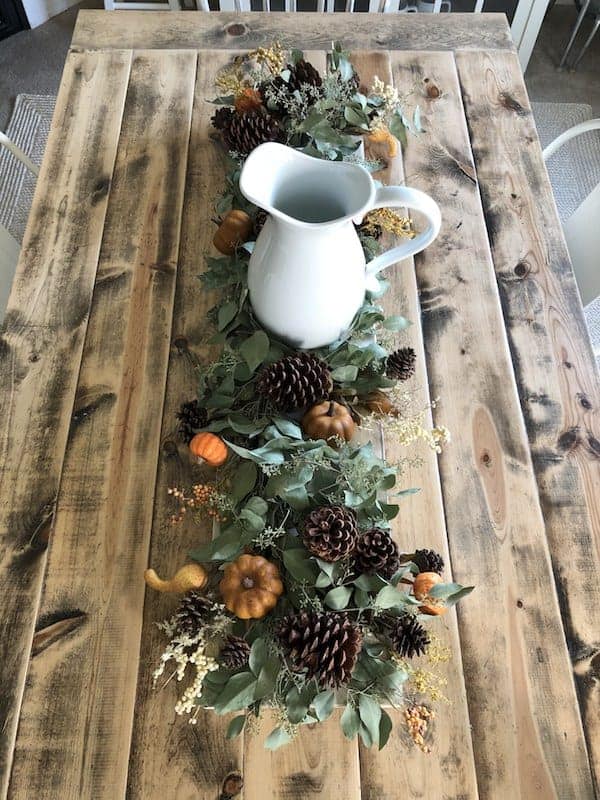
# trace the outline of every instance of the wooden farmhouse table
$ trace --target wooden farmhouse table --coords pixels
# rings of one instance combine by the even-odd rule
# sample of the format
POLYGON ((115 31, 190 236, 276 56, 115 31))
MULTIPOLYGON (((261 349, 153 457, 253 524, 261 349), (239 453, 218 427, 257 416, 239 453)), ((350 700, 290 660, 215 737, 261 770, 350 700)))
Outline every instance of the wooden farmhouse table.
MULTIPOLYGON (((231 771, 243 773, 245 800, 280 798, 522 800, 592 800, 600 771, 600 396, 595 365, 521 73, 503 15, 245 14, 81 11, 77 23, 0 342, 1 520, 0 796, 18 800, 217 800, 231 771), (416 543, 443 552, 457 581, 478 587, 444 622, 441 635, 454 654, 446 668, 448 704, 438 712, 431 756, 405 746, 401 716, 388 748, 376 753, 343 738, 336 717, 316 728, 305 726, 295 744, 272 753, 262 747, 269 720, 258 734, 227 741, 226 720, 206 711, 194 727, 173 713, 177 686, 153 691, 152 676, 164 642, 155 624, 173 611, 174 598, 146 591, 141 575, 149 562, 161 574, 173 573, 199 538, 197 527, 168 527, 167 488, 189 481, 190 459, 176 437, 175 410, 196 391, 196 364, 208 358, 206 311, 214 301, 197 280, 212 239, 211 207, 223 180, 222 153, 210 137, 215 73, 233 53, 276 41, 304 49, 321 68, 332 39, 350 49, 364 85, 377 75, 419 101, 424 128, 379 177, 424 189, 440 203, 444 223, 437 241, 411 262, 390 271, 393 285, 384 302, 412 319, 411 344, 418 352, 418 396, 442 398, 433 416, 451 429, 453 440, 439 459, 432 453, 405 478, 422 491, 404 500, 394 533, 404 552, 416 543)), ((386 441, 386 458, 393 463, 398 447, 386 441)))

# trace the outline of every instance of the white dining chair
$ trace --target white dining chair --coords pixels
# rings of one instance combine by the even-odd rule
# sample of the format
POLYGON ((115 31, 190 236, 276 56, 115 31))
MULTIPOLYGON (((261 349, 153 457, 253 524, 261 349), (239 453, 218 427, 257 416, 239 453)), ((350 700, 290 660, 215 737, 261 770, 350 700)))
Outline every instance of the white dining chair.
MULTIPOLYGON (((596 309, 600 296, 600 182, 587 196, 563 225, 563 229, 582 301, 586 310, 593 305, 596 309)), ((600 130, 600 117, 580 123, 561 134, 543 150, 544 161, 548 161, 557 150, 575 137, 590 131, 600 130)), ((596 341, 593 346, 597 356, 600 354, 600 344, 596 341)))
MULTIPOLYGON (((15 272, 20 250, 20 244, 9 232, 6 228, 0 225, 0 321, 3 319, 15 272)), ((0 145, 2 145, 36 177, 39 173, 39 168, 33 161, 2 132, 0 132, 0 145)))

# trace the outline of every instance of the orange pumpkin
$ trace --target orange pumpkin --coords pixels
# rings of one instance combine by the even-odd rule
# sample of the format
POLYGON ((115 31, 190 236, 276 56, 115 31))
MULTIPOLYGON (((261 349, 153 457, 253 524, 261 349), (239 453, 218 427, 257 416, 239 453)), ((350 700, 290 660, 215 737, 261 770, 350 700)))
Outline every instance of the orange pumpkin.
POLYGON ((434 572, 422 572, 417 575, 413 583, 413 593, 416 599, 422 601, 427 601, 418 609, 422 612, 431 615, 443 615, 448 611, 448 607, 440 600, 430 597, 429 593, 433 586, 443 582, 441 576, 434 572))
POLYGON ((226 565, 224 571, 224 576, 220 583, 219 588, 227 609, 241 619, 258 619, 263 617, 275 607, 279 598, 283 592, 283 586, 277 566, 263 557, 245 554, 240 556, 237 560, 226 565))
POLYGON ((213 243, 217 250, 226 255, 233 255, 238 245, 247 241, 252 231, 253 225, 251 217, 243 211, 239 210, 233 210, 228 212, 220 224, 213 238, 213 243))
POLYGON ((200 432, 193 437, 188 445, 191 452, 196 458, 199 463, 206 463, 213 467, 217 467, 223 464, 226 460, 228 456, 228 450, 226 444, 221 438, 210 432, 200 432))
POLYGON ((326 401, 317 404, 310 408, 303 417, 301 423, 304 432, 310 439, 322 439, 327 440, 338 438, 348 441, 352 440, 355 430, 355 423, 349 410, 343 405, 334 401, 326 401))

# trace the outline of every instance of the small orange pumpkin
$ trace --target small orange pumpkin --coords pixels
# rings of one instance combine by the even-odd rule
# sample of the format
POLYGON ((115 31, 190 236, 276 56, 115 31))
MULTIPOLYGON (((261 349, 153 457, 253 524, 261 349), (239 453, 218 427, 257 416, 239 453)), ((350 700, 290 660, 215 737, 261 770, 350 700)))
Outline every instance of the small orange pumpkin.
POLYGON ((310 408, 303 417, 301 423, 304 432, 310 439, 323 439, 327 441, 334 438, 339 438, 349 442, 355 433, 355 423, 349 410, 343 405, 334 401, 326 401, 317 404, 310 408))
POLYGON ((424 613, 431 615, 443 615, 448 611, 448 607, 440 600, 432 598, 428 595, 431 589, 434 585, 444 582, 440 575, 434 572, 422 572, 417 575, 413 583, 413 593, 416 599, 422 601, 427 601, 424 605, 420 606, 419 610, 424 613))
POLYGON ((242 210, 230 210, 220 224, 213 238, 213 243, 217 250, 226 255, 233 255, 238 245, 243 243, 249 239, 253 226, 252 218, 242 210))
POLYGON ((210 432, 205 431, 197 434, 192 438, 189 444, 189 448, 191 452, 196 458, 199 463, 206 463, 213 467, 217 467, 223 464, 227 460, 228 454, 228 450, 226 444, 221 438, 210 432))
POLYGON ((226 565, 224 571, 224 576, 220 583, 219 588, 227 609, 241 619, 258 619, 263 617, 275 607, 279 598, 283 592, 283 586, 277 566, 263 557, 245 554, 240 556, 237 560, 226 565))

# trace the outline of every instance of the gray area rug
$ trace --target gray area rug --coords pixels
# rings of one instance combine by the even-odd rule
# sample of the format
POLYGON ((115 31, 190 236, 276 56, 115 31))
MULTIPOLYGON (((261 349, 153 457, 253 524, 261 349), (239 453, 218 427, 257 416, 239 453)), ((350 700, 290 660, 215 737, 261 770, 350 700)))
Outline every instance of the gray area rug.
MULTIPOLYGON (((0 147, 0 225, 6 228, 17 241, 22 240, 35 188, 36 178, 10 153, 4 147, 0 147)), ((56 98, 52 96, 22 94, 17 97, 13 113, 6 131, 9 138, 28 155, 37 164, 41 164, 49 131, 56 98)))
MULTIPOLYGON (((566 221, 590 190, 600 181, 600 132, 590 132, 577 138, 559 150, 547 165, 561 220, 566 221)), ((35 187, 35 178, 3 148, 0 148, 0 222, 18 241, 22 240, 35 187)), ((37 163, 41 163, 53 113, 55 101, 54 96, 21 94, 17 97, 14 110, 6 132, 9 137, 37 163)), ((542 146, 549 144, 556 136, 576 124, 592 117, 592 109, 589 105, 565 103, 534 103, 532 108, 542 146)), ((600 349, 600 302, 587 306, 586 315, 594 347, 600 349)))

